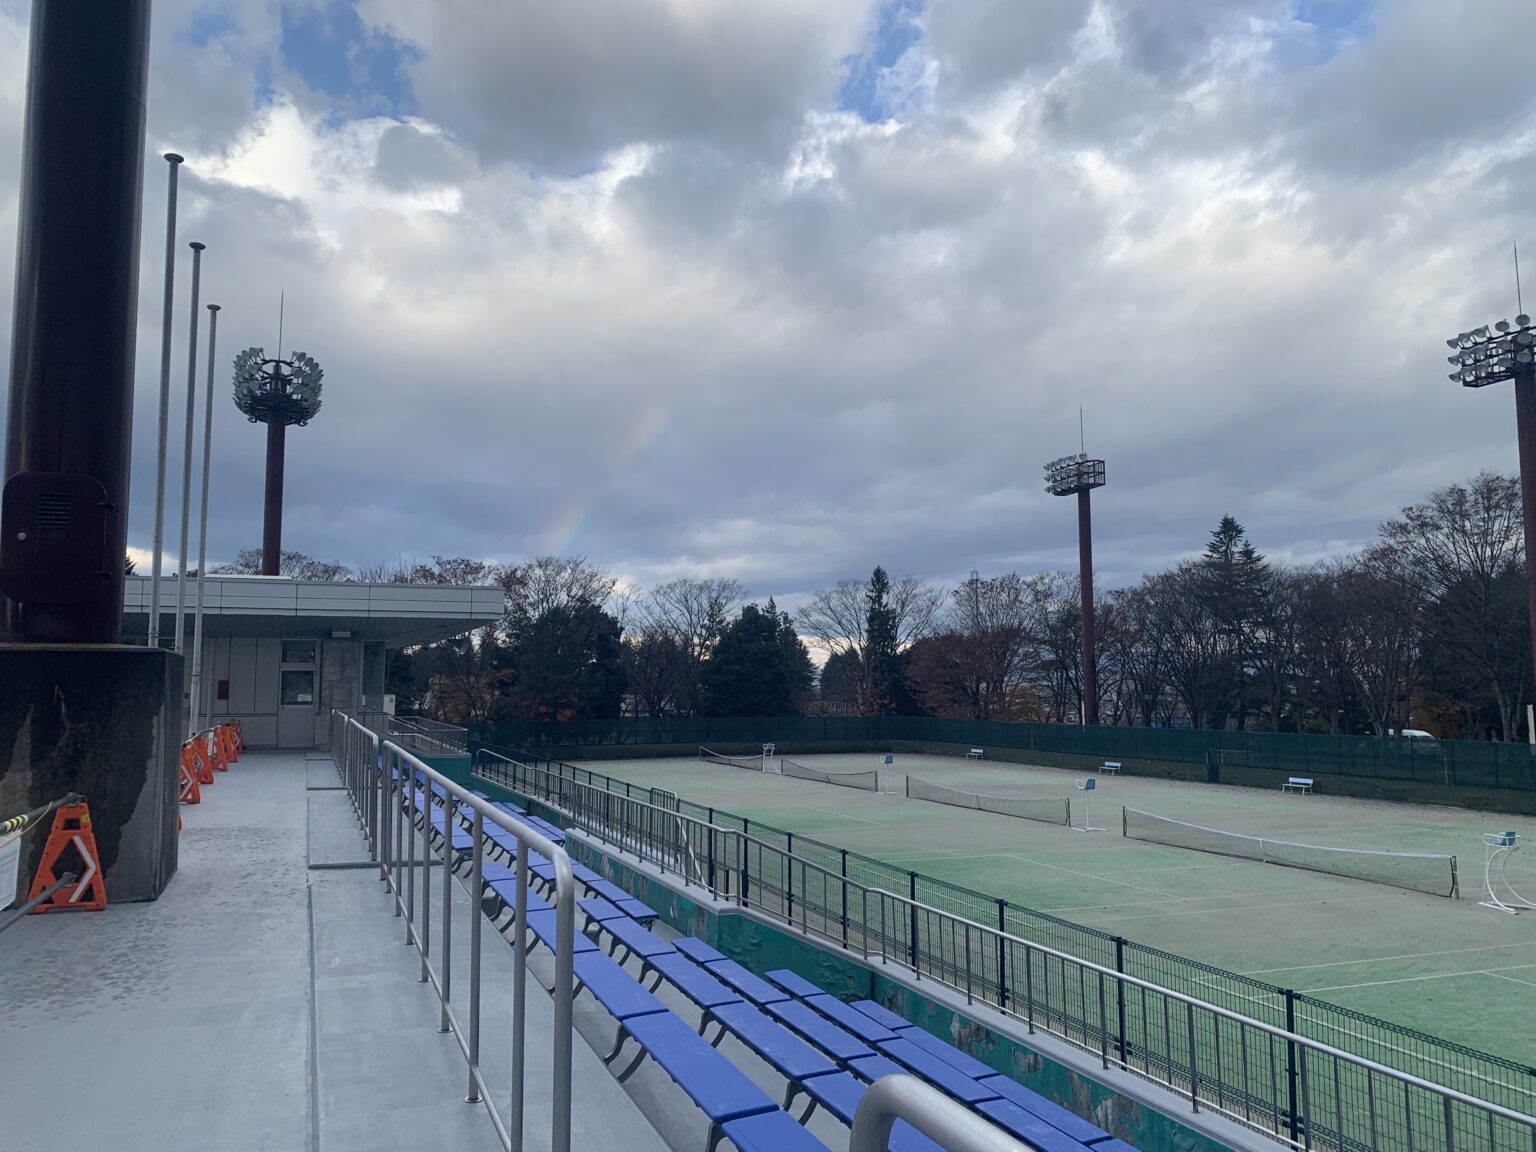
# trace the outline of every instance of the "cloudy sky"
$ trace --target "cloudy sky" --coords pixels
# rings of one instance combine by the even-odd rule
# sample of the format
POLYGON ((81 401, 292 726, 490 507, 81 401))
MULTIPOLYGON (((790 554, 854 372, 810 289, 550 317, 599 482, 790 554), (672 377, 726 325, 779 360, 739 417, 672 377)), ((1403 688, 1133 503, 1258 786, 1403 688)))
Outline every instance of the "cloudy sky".
MULTIPOLYGON (((1094 503, 1101 580, 1118 585, 1199 548, 1221 513, 1235 514, 1266 553, 1305 560, 1358 546, 1396 506, 1483 468, 1514 470, 1513 401, 1506 386, 1471 393, 1446 380, 1444 337, 1515 312, 1510 240, 1525 238, 1536 298, 1536 71, 1509 38, 1529 31, 1526 0, 356 0, 156 0, 151 70, 130 543, 151 544, 166 149, 183 155, 173 427, 180 428, 192 238, 206 242, 203 300, 221 303, 220 358, 276 341, 279 291, 288 293, 284 349, 310 352, 326 369, 324 412, 289 438, 286 546, 353 564, 445 553, 514 560, 545 552, 583 553, 639 585, 685 574, 729 574, 782 601, 876 565, 938 578, 1075 564, 1073 508, 1041 491, 1040 464, 1077 448, 1080 405, 1090 453, 1107 457, 1109 484, 1094 503)), ((259 543, 263 434, 239 415, 218 385, 211 556, 259 543)), ((0 4, 0 246, 13 253, 28 4, 0 4)))

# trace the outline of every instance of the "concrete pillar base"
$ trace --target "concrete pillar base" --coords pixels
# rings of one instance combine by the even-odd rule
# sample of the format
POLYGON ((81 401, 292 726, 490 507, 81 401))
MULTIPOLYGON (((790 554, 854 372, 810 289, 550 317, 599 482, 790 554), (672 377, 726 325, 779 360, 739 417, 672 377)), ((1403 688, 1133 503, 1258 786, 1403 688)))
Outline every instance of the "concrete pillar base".
MULTIPOLYGON (((75 790, 88 802, 110 903, 152 900, 160 895, 177 869, 178 752, 185 724, 182 712, 183 658, 165 650, 119 645, 0 645, 0 818, 15 815, 75 790)), ((46 831, 27 835, 19 884, 25 888, 34 872, 46 838, 46 831)), ((0 892, 0 908, 10 903, 12 893, 0 892)))

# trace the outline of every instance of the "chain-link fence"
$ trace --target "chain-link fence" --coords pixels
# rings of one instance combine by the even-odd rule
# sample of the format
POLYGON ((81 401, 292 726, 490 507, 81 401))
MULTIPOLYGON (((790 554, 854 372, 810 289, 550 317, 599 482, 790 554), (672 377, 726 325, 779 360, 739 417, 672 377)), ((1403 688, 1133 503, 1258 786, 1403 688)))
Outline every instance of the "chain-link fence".
MULTIPOLYGON (((1536 1069, 1394 1023, 1089 927, 717 808, 679 799, 670 809, 702 825, 741 832, 763 847, 747 869, 746 898, 788 904, 796 919, 814 914, 847 930, 848 914, 844 908, 820 905, 813 885, 829 874, 946 913, 1216 1007, 1524 1114, 1536 1111, 1536 1069), (789 866, 787 860, 801 861, 818 873, 811 878, 789 866)), ((940 941, 925 941, 915 911, 908 922, 879 925, 880 936, 916 967, 947 974, 945 980, 1011 1010, 1014 999, 1026 993, 1019 980, 1039 978, 1048 986, 1054 970, 1037 957, 1038 973, 1011 973, 1004 958, 986 951, 989 942, 976 940, 970 957, 950 953, 940 941)), ((650 788, 544 756, 479 746, 483 753, 504 756, 535 771, 521 774, 516 782, 539 793, 536 798, 558 803, 562 797, 557 781, 565 780, 606 793, 650 802, 650 788)), ((1116 1013, 1127 1012, 1113 1042, 1153 1069, 1163 1059, 1169 1076, 1178 1072, 1178 1060, 1146 1048, 1159 1023, 1137 1015, 1137 1004, 1116 1004, 1116 1013)), ((1042 1001, 1069 1037, 1086 1027, 1059 998, 1042 1001)), ((1240 1105, 1245 1089, 1239 1083, 1212 1086, 1240 1105)), ((1297 1100, 1287 1106, 1290 1117, 1305 1111, 1297 1100)), ((1220 1046, 1220 1028, 1214 1025, 1210 1043, 1220 1046)))
POLYGON ((504 722, 474 726, 470 735, 487 744, 536 751, 613 746, 654 747, 679 744, 692 752, 700 745, 717 748, 775 742, 781 752, 847 749, 884 750, 896 745, 979 746, 992 751, 1071 758, 1074 763, 1108 759, 1155 774, 1159 766, 1184 766, 1185 773, 1218 778, 1222 771, 1265 770, 1311 776, 1336 776, 1456 787, 1536 791, 1536 754, 1529 745, 1285 733, 1038 724, 917 717, 837 717, 791 716, 772 718, 634 718, 556 722, 504 722))

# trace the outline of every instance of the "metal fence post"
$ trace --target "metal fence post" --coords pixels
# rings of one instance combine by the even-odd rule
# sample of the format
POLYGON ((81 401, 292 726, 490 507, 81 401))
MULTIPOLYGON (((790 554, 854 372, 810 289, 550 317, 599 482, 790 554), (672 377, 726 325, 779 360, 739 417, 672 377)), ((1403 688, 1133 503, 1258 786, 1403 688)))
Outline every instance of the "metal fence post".
POLYGON ((1000 897, 996 902, 998 914, 997 965, 998 1006, 1006 1011, 1008 1001, 1007 974, 1005 962, 1006 944, 1005 935, 1007 931, 1006 918, 1006 901, 1000 897))
POLYGON ((909 947, 911 962, 915 974, 919 973, 918 954, 918 916, 916 904, 916 889, 917 873, 909 870, 909 901, 910 922, 909 947))
POLYGON ((793 913, 794 893, 793 878, 794 874, 793 833, 785 833, 786 845, 784 859, 786 910, 786 922, 792 922, 793 913))
MULTIPOLYGON (((1125 1066, 1126 1056, 1125 993, 1124 980, 1116 980, 1116 989, 1118 1030, 1118 1049, 1121 1065, 1125 1066)), ((1114 936, 1115 952, 1115 967, 1117 974, 1124 976, 1124 937, 1114 936)))
POLYGON ((1298 1083, 1297 1048, 1294 1040, 1295 1030, 1295 992, 1290 989, 1282 989, 1285 1002, 1285 1025, 1287 1032, 1292 1035, 1286 1040, 1287 1054, 1288 1103, 1290 1117, 1290 1136, 1293 1144, 1297 1138, 1299 1120, 1297 1110, 1298 1083))

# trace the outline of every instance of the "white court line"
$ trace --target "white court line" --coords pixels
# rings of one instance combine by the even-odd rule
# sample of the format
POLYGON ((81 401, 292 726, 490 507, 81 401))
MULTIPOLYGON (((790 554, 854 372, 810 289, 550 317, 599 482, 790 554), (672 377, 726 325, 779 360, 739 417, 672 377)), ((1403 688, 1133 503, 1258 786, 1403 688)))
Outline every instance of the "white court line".
POLYGON ((1536 968, 1536 964, 1525 964, 1496 969, 1469 970, 1402 978, 1389 979, 1351 984, 1303 989, 1297 990, 1309 995, 1322 992, 1388 985, 1467 976, 1476 974, 1495 975, 1501 972, 1536 968))
POLYGON ((1536 982, 1521 980, 1503 975, 1499 970, 1480 970, 1477 974, 1489 975, 1499 979, 1506 980, 1527 986, 1536 987, 1536 982))
POLYGON ((1259 970, 1250 970, 1244 974, 1254 977, 1282 972, 1297 971, 1357 964, 1383 963, 1411 959, 1450 955, 1458 955, 1484 951, 1511 948, 1536 947, 1536 941, 1524 941, 1513 943, 1419 953, 1395 955, 1363 960, 1351 960, 1259 970))

